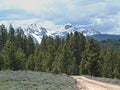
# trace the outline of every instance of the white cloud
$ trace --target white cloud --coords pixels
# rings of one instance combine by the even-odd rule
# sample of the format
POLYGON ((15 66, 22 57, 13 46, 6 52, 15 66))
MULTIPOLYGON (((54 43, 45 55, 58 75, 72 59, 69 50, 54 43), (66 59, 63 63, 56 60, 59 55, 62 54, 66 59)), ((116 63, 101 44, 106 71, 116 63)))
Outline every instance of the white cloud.
POLYGON ((4 20, 0 21, 0 24, 4 24, 6 27, 10 27, 9 26, 11 23, 15 28, 21 26, 25 26, 30 24, 39 22, 39 20, 37 19, 28 19, 24 20, 4 20))
MULTIPOLYGON (((6 22, 3 18, 2 21, 2 22, 6 23, 10 22, 9 23, 13 22, 20 25, 21 24, 27 24, 34 22, 34 21, 39 22, 43 25, 48 27, 52 26, 53 27, 57 24, 63 24, 69 22, 67 23, 78 24, 94 24, 96 29, 103 32, 111 32, 116 33, 114 32, 119 32, 119 28, 120 18, 120 5, 119 0, 97 0, 0 0, 0 13, 1 13, 0 17, 5 18, 7 20, 6 22), (21 12, 20 13, 14 12, 5 12, 5 15, 2 16, 2 12, 3 14, 5 10, 21 10, 21 12), (18 20, 15 20, 13 19, 17 19, 18 20), (9 19, 12 18, 12 20, 9 19), (118 30, 118 31, 114 31, 117 30, 118 30), (22 11, 23 9, 23 13, 22 11)), ((1 24, 1 21, 0 22, 1 24)), ((0 19, 1 20, 1 18, 0 19)))
POLYGON ((22 24, 26 25, 39 22, 40 21, 36 18, 37 19, 33 19, 23 20, 19 20, 13 21, 13 24, 24 25, 22 24))
POLYGON ((54 22, 50 21, 45 21, 38 24, 42 25, 43 27, 50 28, 55 28, 56 26, 56 24, 54 22))
POLYGON ((102 18, 96 18, 94 19, 93 20, 93 24, 97 24, 100 25, 104 23, 102 22, 104 22, 102 18))
POLYGON ((36 14, 41 12, 41 11, 45 10, 48 5, 48 8, 50 4, 53 3, 54 0, 11 0, 13 1, 9 0, 4 0, 3 2, 2 0, 1 7, 0 8, 9 9, 22 9, 28 12, 32 12, 36 13, 36 14))
MULTIPOLYGON (((15 28, 16 28, 20 26, 24 26, 22 27, 27 26, 34 23, 40 24, 42 26, 46 28, 56 28, 57 25, 53 22, 51 21, 41 21, 40 23, 40 20, 36 18, 35 19, 31 19, 21 20, 8 20, 10 21, 6 20, 0 21, 0 25, 3 24, 8 28, 11 23, 15 28)), ((58 24, 58 26, 59 26, 59 25, 58 24)))

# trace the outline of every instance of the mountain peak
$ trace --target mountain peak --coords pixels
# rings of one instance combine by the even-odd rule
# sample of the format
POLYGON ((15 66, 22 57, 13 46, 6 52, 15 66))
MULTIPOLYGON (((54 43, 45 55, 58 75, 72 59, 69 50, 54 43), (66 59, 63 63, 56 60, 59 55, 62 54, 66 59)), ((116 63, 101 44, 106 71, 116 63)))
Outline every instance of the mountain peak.
POLYGON ((34 23, 29 25, 28 24, 27 29, 31 30, 42 31, 40 30, 44 29, 40 24, 34 23))
POLYGON ((64 28, 67 29, 72 28, 72 24, 68 23, 64 25, 64 28))
POLYGON ((82 30, 81 32, 86 36, 90 36, 94 35, 101 34, 101 33, 97 31, 93 28, 89 28, 89 29, 82 30))

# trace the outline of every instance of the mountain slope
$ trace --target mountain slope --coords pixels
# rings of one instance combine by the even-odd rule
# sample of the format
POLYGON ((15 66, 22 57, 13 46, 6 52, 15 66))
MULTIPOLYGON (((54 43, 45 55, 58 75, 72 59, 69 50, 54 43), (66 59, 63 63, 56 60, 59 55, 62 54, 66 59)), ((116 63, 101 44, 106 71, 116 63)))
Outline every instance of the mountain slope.
POLYGON ((106 40, 100 41, 101 48, 105 50, 109 47, 113 47, 116 51, 120 51, 120 39, 116 40, 118 39, 114 40, 116 39, 108 39, 106 40))

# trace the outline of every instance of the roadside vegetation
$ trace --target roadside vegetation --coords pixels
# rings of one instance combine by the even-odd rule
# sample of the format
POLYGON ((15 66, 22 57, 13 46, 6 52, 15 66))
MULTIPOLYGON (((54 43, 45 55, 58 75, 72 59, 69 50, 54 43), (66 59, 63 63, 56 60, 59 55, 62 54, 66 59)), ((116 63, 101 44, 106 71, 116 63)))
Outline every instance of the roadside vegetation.
POLYGON ((78 89, 76 85, 75 80, 74 80, 66 75, 64 74, 65 75, 61 74, 62 75, 58 74, 59 75, 54 74, 41 72, 25 71, 0 71, 0 90, 78 90, 78 89))

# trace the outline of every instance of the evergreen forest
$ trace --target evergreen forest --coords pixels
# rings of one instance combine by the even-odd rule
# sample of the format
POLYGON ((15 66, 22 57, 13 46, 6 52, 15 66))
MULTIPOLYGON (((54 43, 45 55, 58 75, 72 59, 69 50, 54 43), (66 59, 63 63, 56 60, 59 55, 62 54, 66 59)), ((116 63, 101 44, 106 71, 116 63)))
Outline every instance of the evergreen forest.
POLYGON ((116 78, 120 79, 120 45, 120 40, 106 40, 99 42, 91 38, 86 40, 86 38, 83 34, 76 31, 76 32, 68 34, 65 39, 62 39, 58 36, 54 38, 50 36, 43 36, 43 38, 41 42, 41 44, 35 44, 31 36, 25 36, 23 30, 19 28, 15 30, 11 24, 8 29, 3 25, 4 24, 0 25, 0 70, 11 70, 15 71, 20 70, 28 70, 45 72, 56 73, 54 74, 64 73, 70 75, 88 75, 100 77, 115 78, 116 78), (114 42, 112 46, 110 42, 114 42))

